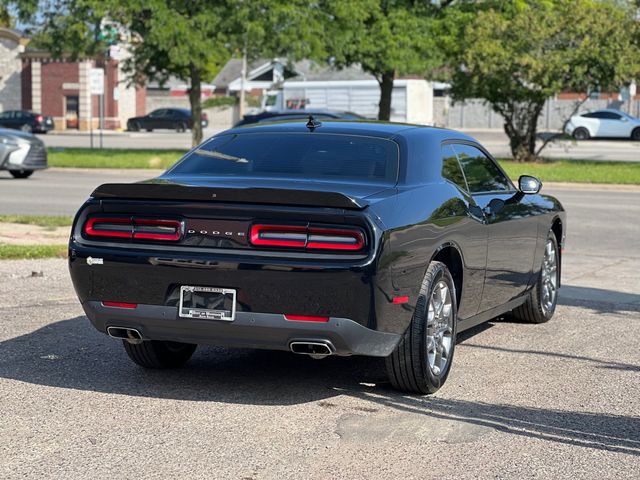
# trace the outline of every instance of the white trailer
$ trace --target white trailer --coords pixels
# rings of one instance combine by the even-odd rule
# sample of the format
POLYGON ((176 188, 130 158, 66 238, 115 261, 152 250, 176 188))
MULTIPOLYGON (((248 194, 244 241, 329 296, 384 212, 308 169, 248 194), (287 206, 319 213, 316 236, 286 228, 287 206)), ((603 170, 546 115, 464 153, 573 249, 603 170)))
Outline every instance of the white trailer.
MULTIPOLYGON (((340 81, 285 81, 281 90, 269 92, 265 99, 264 108, 268 110, 295 109, 326 109, 338 111, 349 111, 373 119, 377 118, 380 95, 380 88, 377 80, 344 80, 340 81)), ((418 79, 403 79, 395 81, 392 95, 391 114, 391 121, 398 122, 431 125, 433 121, 433 89, 431 83, 418 79)))

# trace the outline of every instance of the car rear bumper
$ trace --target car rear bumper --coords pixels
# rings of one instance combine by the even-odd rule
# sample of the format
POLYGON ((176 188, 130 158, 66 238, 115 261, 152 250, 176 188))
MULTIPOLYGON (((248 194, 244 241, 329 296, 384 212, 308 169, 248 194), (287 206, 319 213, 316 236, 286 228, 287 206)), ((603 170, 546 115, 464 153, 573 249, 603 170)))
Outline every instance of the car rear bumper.
POLYGON ((361 355, 381 357, 389 356, 400 340, 401 335, 376 331, 365 327, 349 319, 339 318, 330 318, 328 322, 291 321, 285 319, 284 315, 248 312, 237 312, 235 320, 227 321, 195 319, 178 317, 178 307, 153 305, 138 305, 133 309, 106 307, 96 300, 83 303, 84 310, 94 327, 105 334, 110 326, 137 329, 145 340, 165 340, 189 343, 236 347, 278 350, 289 350, 292 342, 316 342, 328 344, 335 355, 361 355))

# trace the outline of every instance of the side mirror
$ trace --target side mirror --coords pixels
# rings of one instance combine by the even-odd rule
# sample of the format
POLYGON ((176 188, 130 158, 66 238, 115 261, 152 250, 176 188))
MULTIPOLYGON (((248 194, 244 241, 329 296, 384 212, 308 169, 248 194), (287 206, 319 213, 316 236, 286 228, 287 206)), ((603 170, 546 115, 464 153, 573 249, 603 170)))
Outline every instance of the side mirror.
POLYGON ((519 177, 519 190, 524 194, 537 194, 541 190, 542 186, 542 182, 537 178, 532 176, 527 175, 523 175, 519 177))

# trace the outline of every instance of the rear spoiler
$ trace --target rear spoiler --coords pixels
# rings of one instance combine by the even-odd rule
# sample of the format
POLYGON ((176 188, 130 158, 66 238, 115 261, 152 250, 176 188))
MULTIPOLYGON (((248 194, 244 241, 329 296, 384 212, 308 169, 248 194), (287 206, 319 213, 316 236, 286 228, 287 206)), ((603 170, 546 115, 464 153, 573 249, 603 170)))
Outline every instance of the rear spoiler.
POLYGON ((369 204, 361 199, 351 197, 341 193, 305 190, 258 188, 225 188, 156 183, 141 183, 119 184, 102 184, 95 189, 91 196, 100 199, 127 199, 146 200, 222 202, 267 204, 327 207, 362 210, 369 204))

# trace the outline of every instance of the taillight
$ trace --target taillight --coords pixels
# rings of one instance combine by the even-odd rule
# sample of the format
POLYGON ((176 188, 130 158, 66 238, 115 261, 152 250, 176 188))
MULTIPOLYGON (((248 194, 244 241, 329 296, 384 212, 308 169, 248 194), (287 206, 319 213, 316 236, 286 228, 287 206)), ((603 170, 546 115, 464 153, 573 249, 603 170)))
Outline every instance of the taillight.
POLYGON ((361 231, 354 229, 299 226, 271 225, 258 224, 251 226, 251 243, 256 246, 287 247, 327 250, 360 251, 364 246, 364 237, 361 231))
POLYGON ((312 249, 331 249, 355 251, 361 250, 364 245, 364 241, 362 233, 355 230, 351 230, 320 228, 310 228, 307 243, 307 248, 312 249))
POLYGON ((131 217, 93 217, 88 219, 85 224, 84 231, 85 235, 92 237, 103 237, 107 238, 111 237, 143 240, 166 241, 176 241, 181 239, 183 232, 183 223, 177 220, 159 219, 154 219, 131 217))
POLYGON ((286 226, 264 225, 253 225, 251 229, 251 234, 250 236, 252 245, 259 246, 294 247, 304 248, 307 242, 307 226, 286 226))
POLYGON ((134 219, 134 229, 133 238, 136 239, 157 240, 170 241, 176 241, 180 239, 182 235, 182 226, 181 222, 174 220, 139 219, 138 219, 134 219))
POLYGON ((207 121, 208 119, 208 114, 206 113, 202 113, 201 116, 201 120, 207 121))
POLYGON ((133 224, 131 218, 110 218, 94 217, 87 220, 84 231, 86 235, 90 236, 107 237, 132 238, 133 232, 133 224))
POLYGON ((44 119, 45 118, 41 115, 38 115, 35 120, 37 121, 35 122, 42 123, 44 119))

